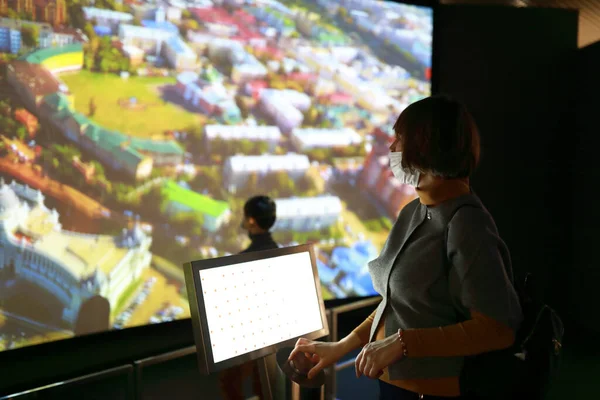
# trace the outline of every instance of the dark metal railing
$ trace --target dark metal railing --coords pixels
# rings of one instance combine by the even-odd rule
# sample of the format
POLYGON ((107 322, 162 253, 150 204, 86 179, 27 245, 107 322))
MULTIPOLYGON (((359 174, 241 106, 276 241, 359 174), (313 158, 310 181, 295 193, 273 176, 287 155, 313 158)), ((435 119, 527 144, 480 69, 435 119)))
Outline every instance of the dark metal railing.
MULTIPOLYGON (((381 297, 375 297, 357 301, 344 305, 332 308, 327 310, 327 314, 330 334, 328 338, 330 342, 335 342, 339 340, 338 325, 338 319, 339 315, 345 313, 377 305, 381 301, 381 297)), ((328 368, 327 373, 327 377, 325 385, 325 400, 335 400, 336 398, 337 387, 336 382, 336 373, 340 371, 353 366, 355 361, 354 357, 348 360, 342 361, 328 368)))

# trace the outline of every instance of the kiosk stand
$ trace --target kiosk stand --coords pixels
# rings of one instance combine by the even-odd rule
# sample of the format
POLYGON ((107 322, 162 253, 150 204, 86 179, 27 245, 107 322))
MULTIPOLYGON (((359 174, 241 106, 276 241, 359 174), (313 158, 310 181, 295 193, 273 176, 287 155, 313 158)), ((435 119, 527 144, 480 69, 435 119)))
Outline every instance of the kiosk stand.
POLYGON ((265 357, 261 357, 261 358, 257 360, 260 376, 261 387, 263 392, 264 400, 273 400, 273 396, 271 388, 269 376, 265 357))
POLYGON ((273 400, 273 392, 265 357, 278 352, 278 363, 282 371, 292 380, 301 386, 318 387, 323 385, 325 375, 321 374, 311 380, 307 380, 306 373, 312 366, 303 354, 288 362, 287 357, 299 337, 303 337, 312 340, 327 336, 329 332, 314 251, 310 244, 191 262, 184 264, 185 277, 200 371, 205 375, 253 361, 258 363, 264 400, 273 400))

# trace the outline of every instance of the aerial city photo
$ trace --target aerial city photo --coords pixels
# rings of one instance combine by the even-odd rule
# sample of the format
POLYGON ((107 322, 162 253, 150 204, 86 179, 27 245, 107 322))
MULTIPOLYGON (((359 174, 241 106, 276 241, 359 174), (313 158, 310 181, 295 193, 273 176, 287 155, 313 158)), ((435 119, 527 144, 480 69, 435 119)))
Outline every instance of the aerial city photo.
POLYGON ((0 351, 87 333, 85 326, 100 315, 89 305, 99 298, 107 303, 105 329, 120 329, 190 317, 182 265, 189 261, 235 254, 250 243, 240 226, 245 199, 261 193, 274 197, 278 211, 273 236, 283 246, 314 243, 324 300, 375 294, 366 264, 377 256, 401 208, 416 197, 413 189, 398 182, 388 169, 388 149, 396 116, 409 104, 430 94, 432 38, 432 9, 424 7, 372 0, 0 0, 0 351))

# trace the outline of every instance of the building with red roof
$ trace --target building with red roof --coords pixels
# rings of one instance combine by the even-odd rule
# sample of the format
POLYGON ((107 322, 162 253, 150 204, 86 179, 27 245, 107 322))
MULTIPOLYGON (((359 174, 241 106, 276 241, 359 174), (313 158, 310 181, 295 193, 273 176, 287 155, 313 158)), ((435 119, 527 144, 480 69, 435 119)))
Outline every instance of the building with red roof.
POLYGON ((267 46, 254 49, 254 52, 257 57, 267 57, 274 60, 279 61, 281 61, 284 57, 284 53, 279 49, 274 47, 267 46))
POLYGON ((245 91, 247 95, 251 96, 256 100, 258 100, 262 91, 263 90, 269 87, 269 83, 263 80, 255 80, 253 81, 247 82, 245 86, 245 91))
POLYGON ((208 7, 206 8, 194 8, 190 10, 191 14, 198 22, 208 26, 210 30, 210 25, 217 25, 223 29, 217 29, 227 35, 232 39, 246 43, 252 43, 264 46, 264 37, 250 26, 255 26, 256 20, 254 16, 242 10, 237 10, 232 13, 221 7, 208 7))
POLYGON ((352 95, 346 93, 340 92, 336 92, 331 94, 325 95, 320 97, 321 102, 325 104, 332 105, 354 105, 354 99, 352 95))
POLYGON ((289 80, 303 83, 314 82, 318 79, 317 75, 312 73, 298 72, 293 72, 289 74, 285 77, 289 80))

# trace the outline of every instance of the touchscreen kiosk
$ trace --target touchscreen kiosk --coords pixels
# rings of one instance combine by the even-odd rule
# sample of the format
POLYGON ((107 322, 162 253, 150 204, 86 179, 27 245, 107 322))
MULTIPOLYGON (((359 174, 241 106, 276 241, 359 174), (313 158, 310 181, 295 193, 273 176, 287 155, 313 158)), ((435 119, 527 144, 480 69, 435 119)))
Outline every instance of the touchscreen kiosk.
POLYGON ((283 348, 293 346, 299 337, 314 339, 329 335, 324 305, 322 298, 314 251, 311 245, 297 246, 191 262, 184 264, 184 268, 200 371, 205 374, 221 370, 272 354, 283 348))

